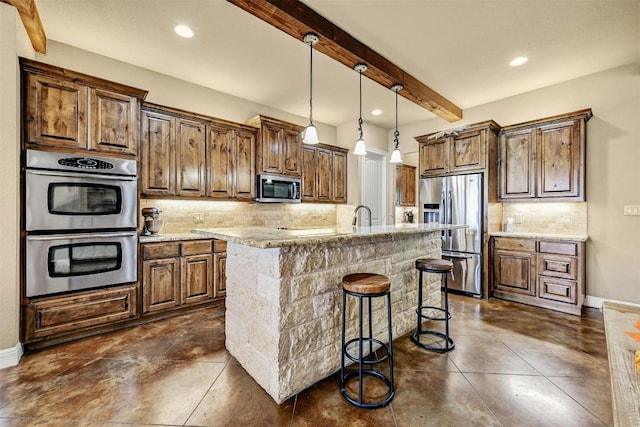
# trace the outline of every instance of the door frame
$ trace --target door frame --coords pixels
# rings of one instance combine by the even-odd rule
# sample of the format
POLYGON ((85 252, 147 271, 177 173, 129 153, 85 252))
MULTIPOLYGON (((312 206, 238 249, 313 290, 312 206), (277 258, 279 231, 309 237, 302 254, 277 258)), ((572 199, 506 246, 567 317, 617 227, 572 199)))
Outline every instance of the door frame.
MULTIPOLYGON (((380 195, 381 215, 382 215, 381 222, 382 224, 384 222, 384 218, 388 215, 388 208, 387 204, 388 198, 388 152, 384 150, 368 147, 366 155, 361 158, 360 179, 360 198, 361 204, 365 204, 366 196, 365 180, 366 168, 365 166, 367 158, 379 160, 381 161, 379 170, 382 190, 380 195)), ((361 218, 359 218, 359 224, 361 224, 361 218)), ((373 222, 372 220, 372 225, 376 225, 373 222)))

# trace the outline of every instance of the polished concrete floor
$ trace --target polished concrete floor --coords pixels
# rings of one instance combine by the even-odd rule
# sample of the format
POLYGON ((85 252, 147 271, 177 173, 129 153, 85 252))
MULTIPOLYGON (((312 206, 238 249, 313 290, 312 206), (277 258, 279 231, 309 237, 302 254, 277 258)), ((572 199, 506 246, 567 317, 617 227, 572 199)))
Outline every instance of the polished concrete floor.
POLYGON ((598 310, 588 309, 583 318, 498 300, 481 300, 451 295, 452 314, 451 329, 456 348, 445 355, 419 349, 406 335, 394 340, 396 396, 389 406, 374 410, 357 409, 342 398, 335 375, 320 382, 280 405, 276 404, 226 351, 224 345, 224 314, 222 308, 202 310, 178 317, 62 345, 25 356, 19 366, 0 370, 0 426, 92 426, 370 426, 577 426, 613 426, 607 356, 602 316, 598 310))

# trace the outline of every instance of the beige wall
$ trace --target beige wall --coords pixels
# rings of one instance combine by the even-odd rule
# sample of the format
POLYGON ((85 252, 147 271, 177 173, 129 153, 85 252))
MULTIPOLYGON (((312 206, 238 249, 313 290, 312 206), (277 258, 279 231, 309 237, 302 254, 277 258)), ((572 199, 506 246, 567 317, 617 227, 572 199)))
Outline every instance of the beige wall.
MULTIPOLYGON (((640 304, 640 275, 637 270, 640 263, 640 216, 623 216, 623 205, 640 204, 640 179, 638 175, 640 158, 640 64, 631 64, 465 110, 463 121, 454 125, 473 123, 491 119, 504 126, 591 107, 594 116, 587 124, 587 230, 589 237, 587 244, 587 295, 600 298, 619 300, 640 304)), ((455 126, 439 118, 400 128, 401 134, 417 136, 455 126)), ((417 142, 405 139, 401 141, 402 153, 417 151, 417 142)))

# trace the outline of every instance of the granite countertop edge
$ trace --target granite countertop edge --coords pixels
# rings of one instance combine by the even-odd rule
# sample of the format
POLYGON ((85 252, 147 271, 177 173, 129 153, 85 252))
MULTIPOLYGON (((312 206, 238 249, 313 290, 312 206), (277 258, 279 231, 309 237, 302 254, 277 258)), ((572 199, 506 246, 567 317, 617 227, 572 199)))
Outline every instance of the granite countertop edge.
POLYGON ((298 246, 312 244, 324 244, 344 242, 362 239, 383 238, 390 238, 394 236, 403 235, 423 234, 450 229, 466 228, 468 225, 455 225, 449 226, 435 225, 413 224, 414 225, 358 227, 355 231, 352 227, 344 228, 336 228, 293 229, 293 230, 262 227, 239 227, 195 229, 191 232, 210 238, 219 239, 252 247, 265 249, 298 246))
POLYGON ((491 232, 488 234, 492 237, 513 237, 537 239, 556 240, 568 240, 585 242, 589 239, 588 235, 555 234, 545 233, 523 232, 511 232, 497 231, 495 232, 491 232))

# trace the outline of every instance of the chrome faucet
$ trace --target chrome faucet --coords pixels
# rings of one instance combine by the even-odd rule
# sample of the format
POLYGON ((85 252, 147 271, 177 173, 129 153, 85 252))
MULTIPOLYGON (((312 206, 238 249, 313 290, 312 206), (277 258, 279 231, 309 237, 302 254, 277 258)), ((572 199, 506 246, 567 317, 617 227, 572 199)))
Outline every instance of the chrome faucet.
POLYGON ((368 224, 370 228, 372 226, 371 219, 372 216, 370 208, 365 205, 360 205, 355 208, 354 212, 354 216, 352 222, 352 226, 356 227, 357 223, 357 217, 358 211, 362 208, 364 208, 368 213, 368 224))

